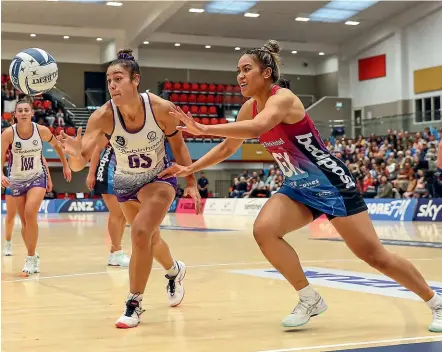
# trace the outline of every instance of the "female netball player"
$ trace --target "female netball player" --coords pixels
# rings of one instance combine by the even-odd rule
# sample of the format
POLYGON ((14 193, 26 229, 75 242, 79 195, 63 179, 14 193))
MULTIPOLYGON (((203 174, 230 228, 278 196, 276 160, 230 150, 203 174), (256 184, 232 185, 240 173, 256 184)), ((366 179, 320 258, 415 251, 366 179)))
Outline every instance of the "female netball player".
POLYGON ((10 164, 10 179, 5 176, 2 168, 2 186, 10 188, 16 204, 22 224, 25 244, 28 254, 22 271, 26 274, 39 273, 40 259, 36 251, 38 236, 38 228, 37 215, 48 186, 48 176, 42 158, 43 141, 49 142, 55 149, 63 164, 63 171, 65 179, 70 183, 71 173, 67 161, 61 149, 48 128, 31 121, 33 113, 30 101, 20 100, 16 103, 15 114, 17 123, 4 131, 1 138, 2 148, 2 165, 4 164, 7 150, 11 144, 10 164))
MULTIPOLYGON (((73 171, 81 170, 90 158, 98 141, 103 146, 107 143, 106 136, 114 149, 117 163, 114 180, 114 191, 127 220, 131 224, 132 254, 129 266, 130 292, 127 297, 125 313, 116 321, 117 328, 132 328, 139 324, 142 311, 141 304, 146 284, 151 270, 153 255, 167 271, 169 303, 172 307, 180 304, 184 296, 183 281, 186 269, 183 263, 174 261, 167 245, 160 237, 159 228, 175 196, 177 181, 174 177, 167 180, 159 178, 158 174, 171 164, 165 146, 166 136, 176 160, 187 165, 191 165, 191 159, 181 134, 176 128, 177 121, 168 114, 175 107, 171 103, 151 93, 138 93, 140 78, 140 69, 130 50, 122 50, 108 68, 107 73, 108 88, 112 99, 92 114, 88 121, 85 135, 81 139, 81 130, 75 139, 64 134, 59 139, 64 151, 70 156, 69 161, 73 171)), ((198 213, 201 205, 194 175, 188 175, 186 192, 195 200, 198 213)))
POLYGON ((282 237, 288 233, 304 226, 322 214, 326 215, 354 254, 376 269, 395 280, 418 295, 426 302, 433 312, 433 321, 429 328, 433 332, 442 331, 442 299, 427 284, 422 276, 410 262, 386 250, 379 240, 368 214, 366 205, 355 184, 353 177, 343 162, 335 157, 327 150, 312 121, 307 115, 301 102, 291 91, 275 85, 280 76, 279 43, 270 40, 264 47, 249 50, 239 59, 237 79, 243 95, 252 98, 244 104, 239 113, 237 122, 224 125, 205 126, 197 123, 180 109, 170 114, 180 119, 186 126, 180 127, 195 135, 204 134, 228 138, 191 166, 176 165, 161 173, 159 177, 185 176, 220 162, 232 155, 247 138, 259 138, 261 143, 273 156, 285 174, 284 185, 263 207, 254 225, 254 236, 261 250, 269 261, 292 285, 299 293, 300 301, 292 313, 282 321, 284 327, 294 327, 306 324, 310 318, 327 310, 326 303, 307 281, 296 252, 282 237))
MULTIPOLYGON (((5 188, 6 215, 5 220, 5 240, 3 252, 4 256, 12 256, 12 234, 16 216, 17 210, 16 203, 12 195, 10 188, 5 188)), ((43 161, 48 177, 47 192, 50 192, 52 189, 52 181, 47 162, 43 156, 43 161)), ((11 148, 9 146, 7 154, 7 161, 9 164, 10 152, 11 148)), ((6 172, 6 177, 9 177, 10 173, 9 166, 8 164, 6 172)), ((21 227, 22 237, 25 241, 23 226, 21 227)), ((15 117, 13 120, 15 124, 15 117)))
POLYGON ((114 192, 114 175, 116 162, 114 150, 109 143, 104 149, 97 146, 92 155, 88 175, 86 179, 86 185, 91 191, 94 190, 96 194, 101 194, 106 205, 109 210, 108 225, 108 231, 111 241, 111 247, 108 259, 108 265, 126 267, 129 265, 130 258, 123 252, 121 244, 126 224, 126 220, 114 192))

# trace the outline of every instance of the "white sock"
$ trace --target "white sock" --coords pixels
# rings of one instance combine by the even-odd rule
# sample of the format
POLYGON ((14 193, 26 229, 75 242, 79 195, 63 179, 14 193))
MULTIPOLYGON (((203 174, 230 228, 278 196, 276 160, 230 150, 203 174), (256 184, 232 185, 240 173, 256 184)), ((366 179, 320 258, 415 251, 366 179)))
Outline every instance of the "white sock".
POLYGON ((143 294, 138 293, 134 294, 133 293, 129 293, 129 295, 127 297, 126 301, 131 300, 138 300, 136 301, 141 302, 143 298, 143 294))
POLYGON ((169 269, 167 270, 167 274, 169 277, 173 277, 177 276, 179 272, 179 268, 178 264, 174 259, 174 263, 173 266, 169 269))
POLYGON ((302 289, 298 291, 298 293, 300 297, 301 298, 309 300, 312 300, 316 299, 319 295, 310 284, 309 285, 302 289))
POLYGON ((441 307, 442 305, 442 297, 437 294, 437 293, 433 291, 435 293, 433 297, 428 301, 426 302, 427 304, 430 308, 434 308, 440 305, 441 307))
POLYGON ((5 240, 5 244, 10 244, 11 242, 12 241, 5 240))

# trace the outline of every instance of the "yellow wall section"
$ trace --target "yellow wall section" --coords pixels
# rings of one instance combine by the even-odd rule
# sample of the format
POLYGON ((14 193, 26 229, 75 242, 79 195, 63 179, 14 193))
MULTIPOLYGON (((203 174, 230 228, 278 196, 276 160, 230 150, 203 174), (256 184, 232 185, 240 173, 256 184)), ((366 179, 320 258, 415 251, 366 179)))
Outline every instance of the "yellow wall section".
POLYGON ((433 67, 414 71, 414 90, 415 94, 440 90, 442 90, 442 66, 436 66, 438 67, 433 67))
POLYGON ((265 148, 262 145, 258 144, 243 144, 241 150, 242 148, 242 160, 247 160, 247 161, 251 160, 268 161, 272 161, 274 160, 271 154, 267 152, 265 148))

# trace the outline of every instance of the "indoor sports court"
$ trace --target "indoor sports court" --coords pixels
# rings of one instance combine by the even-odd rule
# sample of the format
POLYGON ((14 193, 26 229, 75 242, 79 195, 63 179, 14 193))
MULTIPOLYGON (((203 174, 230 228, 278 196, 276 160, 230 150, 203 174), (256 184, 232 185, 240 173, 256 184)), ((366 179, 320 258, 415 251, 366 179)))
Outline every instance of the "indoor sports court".
MULTIPOLYGON (((310 225, 286 237, 298 252, 308 278, 328 303, 329 309, 322 316, 314 318, 303 327, 287 331, 279 323, 297 304, 297 295, 285 280, 268 264, 256 245, 251 231, 254 217, 213 215, 169 214, 162 225, 162 235, 169 243, 175 256, 189 265, 185 281, 186 294, 183 303, 174 309, 167 306, 164 272, 154 267, 144 298, 145 310, 140 326, 129 331, 115 329, 114 323, 121 311, 121 300, 127 290, 129 270, 105 266, 109 240, 104 233, 106 214, 48 214, 39 216, 41 272, 28 278, 19 278, 24 247, 19 241, 20 231, 14 231, 14 257, 2 257, 2 351, 119 351, 126 349, 137 351, 236 351, 240 352, 327 351, 442 351, 442 335, 427 332, 432 313, 415 296, 361 262, 341 243, 327 219, 319 219, 310 225)), ((442 229, 439 223, 395 222, 376 221, 375 225, 380 238, 388 242, 388 248, 413 262, 437 292, 442 292, 442 229)), ((130 250, 130 236, 127 228, 124 238, 124 249, 130 250)))

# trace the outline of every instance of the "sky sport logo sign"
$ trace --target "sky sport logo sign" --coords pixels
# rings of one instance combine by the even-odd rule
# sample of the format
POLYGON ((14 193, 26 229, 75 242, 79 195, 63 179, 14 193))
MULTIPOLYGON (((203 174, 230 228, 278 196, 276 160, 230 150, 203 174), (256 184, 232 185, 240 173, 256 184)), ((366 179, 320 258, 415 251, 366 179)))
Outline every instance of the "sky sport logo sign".
MULTIPOLYGON (((304 267, 305 274, 311 284, 314 285, 351 291, 367 293, 412 300, 421 300, 417 295, 387 277, 382 275, 342 270, 314 267, 304 267)), ((271 279, 286 280, 276 269, 251 269, 249 270, 232 270, 233 273, 253 276, 271 279)), ((439 294, 442 294, 442 282, 432 281, 427 281, 431 288, 439 294)))

